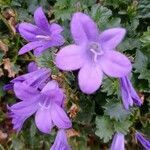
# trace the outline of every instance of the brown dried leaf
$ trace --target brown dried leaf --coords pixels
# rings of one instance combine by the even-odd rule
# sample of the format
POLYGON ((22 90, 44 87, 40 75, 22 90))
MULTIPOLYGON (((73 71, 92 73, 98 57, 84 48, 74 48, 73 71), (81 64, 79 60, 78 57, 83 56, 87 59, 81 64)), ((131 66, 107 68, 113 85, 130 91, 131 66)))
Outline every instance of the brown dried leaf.
POLYGON ((3 59, 3 61, 4 69, 8 71, 8 77, 15 77, 15 73, 16 74, 13 68, 13 67, 12 63, 11 63, 9 58, 5 58, 7 59, 3 59))
POLYGON ((11 17, 8 21, 8 23, 13 34, 14 36, 16 34, 16 30, 15 25, 16 25, 16 21, 14 17, 11 17))
POLYGON ((4 51, 4 55, 8 50, 8 46, 0 40, 0 49, 3 53, 4 51))
POLYGON ((72 105, 68 112, 70 117, 73 118, 75 118, 78 112, 79 112, 79 108, 76 104, 72 104, 72 105))
POLYGON ((16 15, 14 10, 10 8, 8 8, 4 10, 2 14, 3 14, 3 15, 6 19, 10 19, 11 17, 15 17, 16 15))
POLYGON ((0 77, 4 75, 3 71, 0 67, 0 77))
POLYGON ((69 138, 77 136, 80 137, 80 133, 74 129, 73 128, 71 129, 66 130, 67 137, 69 138))
POLYGON ((7 133, 3 133, 0 129, 0 141, 6 140, 5 139, 8 137, 7 133))

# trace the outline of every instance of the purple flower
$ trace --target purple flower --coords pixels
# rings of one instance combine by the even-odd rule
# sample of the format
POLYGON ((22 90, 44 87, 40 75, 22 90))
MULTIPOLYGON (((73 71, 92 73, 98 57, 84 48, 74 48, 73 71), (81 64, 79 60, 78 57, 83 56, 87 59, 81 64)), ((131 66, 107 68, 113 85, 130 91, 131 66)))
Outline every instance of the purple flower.
POLYGON ((126 75, 130 72, 132 67, 130 62, 128 58, 122 54, 116 51, 115 50, 116 46, 121 42, 126 32, 125 29, 121 28, 115 28, 109 29, 100 33, 96 25, 90 17, 82 13, 78 12, 73 15, 73 17, 71 23, 71 30, 73 38, 75 42, 75 44, 70 45, 63 48, 59 51, 56 57, 56 63, 57 67, 63 70, 67 70, 67 71, 80 69, 78 77, 80 89, 85 93, 90 94, 94 92, 100 87, 104 73, 109 76, 116 77, 122 77, 126 75))
POLYGON ((140 98, 133 87, 128 77, 126 76, 121 78, 120 79, 120 84, 122 99, 125 109, 126 109, 128 110, 130 106, 133 106, 133 102, 134 103, 139 106, 143 105, 142 104, 142 102, 140 98))
POLYGON ((34 20, 36 25, 35 25, 28 23, 21 23, 18 28, 18 29, 22 37, 29 42, 29 43, 22 47, 19 52, 19 55, 23 54, 33 49, 34 49, 34 55, 39 56, 42 52, 51 47, 55 46, 59 46, 63 44, 64 43, 64 39, 62 35, 60 34, 63 30, 62 27, 55 23, 49 24, 47 19, 41 7, 37 8, 34 14, 34 20))
POLYGON ((125 136, 121 133, 116 133, 113 139, 112 146, 111 144, 111 149, 109 150, 125 150, 124 137, 125 136))
POLYGON ((136 132, 135 136, 136 140, 138 140, 146 150, 150 150, 150 141, 144 138, 141 133, 137 132, 136 132))
POLYGON ((25 83, 18 82, 14 84, 14 90, 17 97, 18 98, 22 101, 13 105, 14 106, 9 107, 10 113, 10 117, 12 118, 12 122, 14 126, 14 130, 20 131, 25 120, 35 113, 35 122, 37 127, 41 132, 46 133, 50 133, 53 127, 56 126, 63 129, 69 128, 72 126, 71 122, 62 107, 62 106, 64 102, 64 95, 63 90, 58 87, 58 83, 57 82, 52 80, 53 81, 48 82, 40 92, 40 90, 28 85, 25 83))
POLYGON ((51 150, 71 150, 71 149, 67 141, 67 139, 65 131, 62 129, 61 128, 58 132, 54 143, 50 149, 51 150))
POLYGON ((30 62, 32 63, 29 63, 28 67, 28 71, 29 73, 19 76, 14 79, 10 81, 10 83, 4 86, 4 90, 12 90, 13 88, 14 83, 19 82, 23 82, 29 85, 37 88, 41 88, 50 80, 50 76, 51 70, 47 68, 38 68, 37 64, 34 62, 30 62))

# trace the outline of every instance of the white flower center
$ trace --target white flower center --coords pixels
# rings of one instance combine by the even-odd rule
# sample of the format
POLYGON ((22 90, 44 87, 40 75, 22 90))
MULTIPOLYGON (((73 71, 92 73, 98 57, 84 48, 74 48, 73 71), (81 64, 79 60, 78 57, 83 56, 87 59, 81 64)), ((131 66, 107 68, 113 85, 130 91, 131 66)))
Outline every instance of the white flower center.
POLYGON ((94 55, 94 62, 97 62, 98 56, 102 55, 103 53, 102 49, 100 44, 96 42, 91 42, 88 47, 88 48, 94 55))
POLYGON ((39 102, 39 106, 40 106, 42 110, 45 109, 50 109, 51 105, 51 102, 49 98, 47 98, 42 102, 43 101, 39 102))

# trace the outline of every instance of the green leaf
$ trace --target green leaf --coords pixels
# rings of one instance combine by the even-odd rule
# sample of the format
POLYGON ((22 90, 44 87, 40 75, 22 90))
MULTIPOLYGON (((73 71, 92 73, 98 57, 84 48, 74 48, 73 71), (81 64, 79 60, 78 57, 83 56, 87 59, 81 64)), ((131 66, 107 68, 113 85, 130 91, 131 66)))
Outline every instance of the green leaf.
POLYGON ((49 68, 51 69, 53 74, 57 73, 58 71, 59 70, 55 67, 54 66, 54 53, 50 51, 52 51, 53 50, 49 51, 45 51, 43 54, 36 58, 36 61, 40 67, 44 67, 49 68))
POLYGON ((142 79, 148 80, 149 84, 149 88, 150 86, 150 59, 140 51, 139 50, 136 52, 135 63, 134 64, 135 72, 140 73, 139 77, 137 78, 142 79))
POLYGON ((117 95, 119 92, 119 84, 118 80, 114 80, 110 78, 105 78, 103 81, 102 87, 101 91, 104 92, 106 92, 108 96, 114 94, 112 95, 117 95))
POLYGON ((108 115, 111 119, 115 119, 117 121, 125 120, 128 116, 129 118, 130 112, 125 110, 122 104, 116 100, 109 100, 105 106, 104 105, 105 112, 104 110, 105 115, 108 115))
MULTIPOLYGON (((148 47, 147 46, 149 47, 150 46, 150 28, 149 26, 146 32, 144 32, 144 33, 140 40, 142 41, 140 42, 142 42, 144 47, 148 47)), ((149 48, 149 52, 150 52, 150 48, 149 48)))
POLYGON ((95 134, 101 138, 102 140, 103 138, 104 143, 108 142, 112 137, 112 136, 114 133, 113 127, 113 123, 111 119, 110 118, 105 116, 99 117, 97 115, 96 119, 96 123, 95 121, 96 125, 96 130, 95 134))
POLYGON ((127 50, 132 50, 136 48, 139 48, 141 45, 140 41, 138 40, 140 39, 134 38, 126 38, 118 47, 119 51, 123 52, 127 50))
POLYGON ((125 119, 127 120, 115 121, 113 122, 115 131, 118 132, 120 132, 126 135, 129 131, 130 126, 131 128, 132 123, 129 119, 125 119))
POLYGON ((96 22, 100 29, 104 30, 106 27, 106 26, 108 23, 109 18, 112 16, 112 11, 106 7, 101 6, 100 4, 95 4, 97 5, 93 5, 91 9, 91 13, 90 11, 91 16, 96 22))
POLYGON ((141 0, 139 1, 138 10, 138 17, 141 18, 145 18, 143 19, 147 18, 150 18, 150 4, 149 0, 141 0))

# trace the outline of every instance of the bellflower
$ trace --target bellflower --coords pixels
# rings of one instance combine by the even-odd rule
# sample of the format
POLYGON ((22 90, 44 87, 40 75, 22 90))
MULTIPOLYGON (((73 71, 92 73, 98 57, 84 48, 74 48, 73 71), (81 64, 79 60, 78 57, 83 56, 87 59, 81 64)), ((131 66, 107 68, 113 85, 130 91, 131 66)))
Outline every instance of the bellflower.
POLYGON ((39 55, 44 51, 49 48, 51 47, 58 46, 62 45, 64 43, 64 39, 62 35, 60 34, 63 30, 62 27, 55 23, 49 24, 47 19, 41 7, 40 7, 38 8, 37 8, 34 14, 34 20, 36 25, 34 25, 30 23, 23 23, 19 24, 18 29, 22 37, 29 42, 29 43, 22 47, 19 52, 20 55, 32 50, 33 48, 34 50, 34 55, 38 56, 39 55))
POLYGON ((58 132, 54 143, 50 149, 51 150, 71 150, 71 149, 67 141, 67 139, 65 131, 62 129, 61 128, 58 132))
POLYGON ((37 88, 41 88, 46 84, 49 79, 50 81, 50 76, 51 70, 47 68, 38 68, 37 64, 35 62, 31 62, 30 64, 29 62, 28 68, 28 72, 30 72, 23 75, 19 76, 9 82, 11 83, 4 86, 4 90, 11 90, 13 89, 13 85, 17 82, 24 82, 29 85, 33 86, 37 88))
POLYGON ((145 139, 142 135, 141 133, 137 132, 136 131, 135 137, 142 145, 145 149, 146 150, 150 150, 150 140, 145 139))
POLYGON ((64 70, 68 71, 80 69, 79 72, 78 77, 80 89, 85 93, 90 94, 94 92, 100 87, 104 73, 109 76, 114 77, 122 77, 126 75, 130 72, 132 67, 130 62, 128 58, 119 52, 115 51, 116 46, 122 41, 126 32, 125 29, 121 28, 114 28, 108 29, 100 33, 96 25, 92 19, 88 16, 87 15, 80 12, 78 12, 73 15, 71 22, 71 30, 72 36, 76 44, 72 44, 63 48, 57 53, 56 60, 56 66, 61 69, 64 70))
POLYGON ((30 86, 23 82, 23 83, 18 82, 14 84, 14 91, 16 95, 16 97, 23 101, 17 103, 10 107, 9 106, 10 114, 11 119, 12 117, 12 122, 14 126, 14 130, 20 131, 22 127, 25 120, 35 113, 35 123, 37 127, 41 132, 46 133, 50 133, 53 127, 56 126, 63 129, 70 128, 72 124, 62 107, 64 100, 64 95, 63 90, 58 87, 58 83, 57 82, 52 80, 47 83, 41 91, 31 86, 30 86))
POLYGON ((116 133, 113 139, 113 140, 110 150, 125 150, 124 137, 125 136, 121 133, 116 133))
POLYGON ((126 109, 128 110, 130 106, 133 106, 133 102, 134 103, 139 106, 141 106, 142 102, 140 98, 133 87, 132 84, 127 76, 120 78, 120 84, 122 99, 125 109, 126 109))

